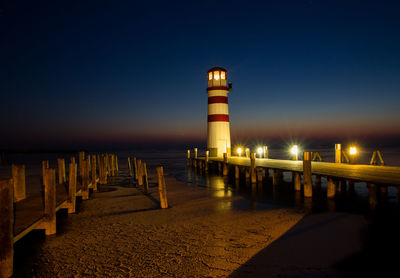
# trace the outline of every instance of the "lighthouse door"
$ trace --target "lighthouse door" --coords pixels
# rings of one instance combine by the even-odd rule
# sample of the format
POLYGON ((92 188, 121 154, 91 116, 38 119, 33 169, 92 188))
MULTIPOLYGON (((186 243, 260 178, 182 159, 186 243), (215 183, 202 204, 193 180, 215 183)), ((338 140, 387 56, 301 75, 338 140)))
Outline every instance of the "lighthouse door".
POLYGON ((227 144, 226 140, 218 140, 217 142, 218 152, 218 156, 222 156, 224 155, 222 154, 227 152, 227 144))

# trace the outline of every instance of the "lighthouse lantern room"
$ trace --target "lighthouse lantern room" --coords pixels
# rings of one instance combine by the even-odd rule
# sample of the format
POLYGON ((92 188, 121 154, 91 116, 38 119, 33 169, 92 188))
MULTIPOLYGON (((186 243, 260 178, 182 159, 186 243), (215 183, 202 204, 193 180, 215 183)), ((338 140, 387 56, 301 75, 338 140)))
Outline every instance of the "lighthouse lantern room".
POLYGON ((227 70, 221 67, 214 67, 207 71, 208 85, 207 89, 208 99, 208 117, 207 140, 207 148, 210 156, 223 156, 223 153, 227 153, 229 157, 231 153, 230 126, 229 125, 228 98, 228 93, 230 92, 231 84, 227 82, 227 70))

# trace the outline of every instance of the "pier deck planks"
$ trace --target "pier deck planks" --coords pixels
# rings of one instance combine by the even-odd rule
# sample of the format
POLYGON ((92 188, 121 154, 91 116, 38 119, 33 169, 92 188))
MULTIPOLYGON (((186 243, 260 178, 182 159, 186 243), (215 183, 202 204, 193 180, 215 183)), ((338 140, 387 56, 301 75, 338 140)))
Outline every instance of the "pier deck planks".
MULTIPOLYGON (((312 164, 312 174, 334 177, 343 179, 347 179, 372 183, 381 184, 400 185, 400 167, 350 164, 341 163, 317 162, 313 161, 312 164)), ((278 169, 286 171, 301 172, 303 171, 303 161, 282 160, 274 159, 268 159, 258 158, 256 161, 256 167, 278 169)), ((240 157, 228 157, 228 165, 250 167, 250 158, 240 157)), ((209 157, 209 161, 216 161, 223 162, 223 157, 209 157)), ((202 157, 198 159, 204 160, 205 158, 202 157)))

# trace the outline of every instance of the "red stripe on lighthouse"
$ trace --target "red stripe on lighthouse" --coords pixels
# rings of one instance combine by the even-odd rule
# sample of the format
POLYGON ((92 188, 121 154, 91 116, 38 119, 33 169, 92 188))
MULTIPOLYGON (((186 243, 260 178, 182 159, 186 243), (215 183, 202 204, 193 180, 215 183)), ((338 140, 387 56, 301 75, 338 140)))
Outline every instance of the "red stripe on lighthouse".
POLYGON ((208 97, 208 104, 219 103, 229 104, 228 103, 228 97, 224 96, 211 96, 213 97, 208 97))
POLYGON ((208 115, 208 122, 218 122, 216 121, 223 122, 229 122, 229 115, 223 114, 214 114, 212 115, 208 115))

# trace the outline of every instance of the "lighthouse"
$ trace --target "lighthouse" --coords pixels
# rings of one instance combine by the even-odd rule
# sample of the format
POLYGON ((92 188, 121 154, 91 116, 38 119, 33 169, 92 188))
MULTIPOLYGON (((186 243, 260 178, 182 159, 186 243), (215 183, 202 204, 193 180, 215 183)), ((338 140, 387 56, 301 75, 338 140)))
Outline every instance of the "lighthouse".
POLYGON ((208 115, 207 138, 207 148, 210 156, 223 156, 223 153, 227 153, 229 157, 231 153, 230 126, 229 125, 228 98, 228 94, 231 89, 231 83, 228 84, 227 79, 227 70, 221 67, 215 67, 210 69, 207 73, 208 85, 207 89, 208 99, 208 115))

